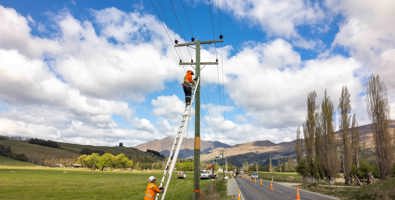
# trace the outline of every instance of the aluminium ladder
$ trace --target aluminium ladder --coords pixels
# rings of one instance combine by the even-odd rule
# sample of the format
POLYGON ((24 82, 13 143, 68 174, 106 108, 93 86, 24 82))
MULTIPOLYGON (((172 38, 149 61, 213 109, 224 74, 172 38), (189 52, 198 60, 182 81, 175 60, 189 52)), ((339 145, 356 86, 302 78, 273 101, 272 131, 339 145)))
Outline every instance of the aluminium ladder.
POLYGON ((176 164, 178 156, 182 143, 183 140, 186 135, 188 128, 188 123, 191 116, 191 112, 192 104, 194 101, 196 91, 200 82, 199 79, 196 82, 195 86, 193 89, 193 91, 191 99, 191 103, 187 106, 186 107, 184 112, 182 116, 181 124, 178 129, 177 133, 174 139, 166 165, 164 169, 162 178, 159 187, 163 187, 163 189, 164 189, 162 194, 157 193, 155 200, 159 200, 159 196, 161 196, 160 200, 165 200, 166 193, 172 177, 172 174, 176 164))

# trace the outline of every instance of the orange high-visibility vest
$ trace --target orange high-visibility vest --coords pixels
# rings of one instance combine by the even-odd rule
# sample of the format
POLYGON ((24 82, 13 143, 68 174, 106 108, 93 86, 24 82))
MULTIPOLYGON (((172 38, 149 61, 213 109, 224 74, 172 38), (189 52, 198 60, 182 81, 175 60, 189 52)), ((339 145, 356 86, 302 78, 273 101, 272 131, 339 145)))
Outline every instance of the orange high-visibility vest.
POLYGON ((160 190, 156 184, 154 183, 148 183, 146 189, 145 193, 144 200, 155 200, 155 198, 156 194, 160 192, 160 190))

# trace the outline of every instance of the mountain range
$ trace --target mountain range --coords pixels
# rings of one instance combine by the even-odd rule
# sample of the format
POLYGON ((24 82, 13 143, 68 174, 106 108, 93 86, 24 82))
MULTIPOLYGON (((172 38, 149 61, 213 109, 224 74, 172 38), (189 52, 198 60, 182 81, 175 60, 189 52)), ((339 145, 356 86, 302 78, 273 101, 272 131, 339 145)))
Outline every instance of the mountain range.
MULTIPOLYGON (((282 159, 288 158, 295 159, 295 141, 277 143, 277 144, 267 140, 250 142, 233 145, 229 145, 218 141, 211 141, 201 140, 201 161, 208 161, 213 160, 223 152, 224 155, 230 163, 237 166, 241 166, 243 162, 247 161, 247 162, 251 163, 266 164, 270 155, 274 166, 282 159)), ((134 147, 140 150, 145 151, 149 149, 159 152, 164 156, 168 156, 173 139, 172 137, 165 137, 165 138, 154 140, 134 147)), ((368 124, 357 127, 360 134, 360 143, 362 149, 371 149, 374 147, 373 128, 372 124, 368 124)), ((185 138, 182 147, 178 158, 185 159, 193 158, 193 138, 185 138)), ((395 136, 395 120, 391 120, 389 123, 389 129, 395 136)), ((341 135, 338 130, 337 133, 339 144, 341 144, 341 135)))

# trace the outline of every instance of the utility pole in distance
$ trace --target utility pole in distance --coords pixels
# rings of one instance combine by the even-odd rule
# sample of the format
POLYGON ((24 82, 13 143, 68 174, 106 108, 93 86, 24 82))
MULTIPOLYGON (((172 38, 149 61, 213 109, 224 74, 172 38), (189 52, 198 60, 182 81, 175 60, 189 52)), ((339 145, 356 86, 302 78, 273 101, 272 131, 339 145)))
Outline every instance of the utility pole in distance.
MULTIPOLYGON (((200 200, 200 85, 201 81, 198 83, 195 96, 195 127, 194 150, 194 190, 193 188, 194 196, 193 200, 200 200)), ((177 40, 175 40, 175 47, 182 47, 195 46, 195 50, 196 60, 195 62, 191 61, 192 62, 183 62, 181 59, 179 63, 181 65, 195 65, 196 78, 200 80, 200 66, 203 65, 218 65, 218 59, 214 62, 200 62, 200 46, 203 44, 211 44, 216 43, 223 42, 223 37, 221 34, 219 37, 220 40, 212 40, 204 41, 196 40, 192 37, 192 41, 187 43, 179 44, 177 40)))

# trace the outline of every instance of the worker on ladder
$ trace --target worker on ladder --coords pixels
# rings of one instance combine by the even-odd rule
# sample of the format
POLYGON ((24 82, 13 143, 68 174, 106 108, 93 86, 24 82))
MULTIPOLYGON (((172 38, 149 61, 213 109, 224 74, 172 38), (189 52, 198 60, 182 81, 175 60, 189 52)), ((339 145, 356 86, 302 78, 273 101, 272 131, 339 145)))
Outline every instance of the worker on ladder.
POLYGON ((163 188, 157 188, 159 187, 155 184, 156 178, 154 176, 150 176, 148 179, 148 182, 145 193, 144 200, 155 200, 156 194, 162 192, 163 190, 163 188))
POLYGON ((191 103, 192 93, 192 89, 195 83, 195 81, 193 79, 194 72, 191 70, 187 70, 187 71, 184 77, 184 81, 183 84, 182 84, 185 96, 185 100, 186 106, 189 106, 191 103))

